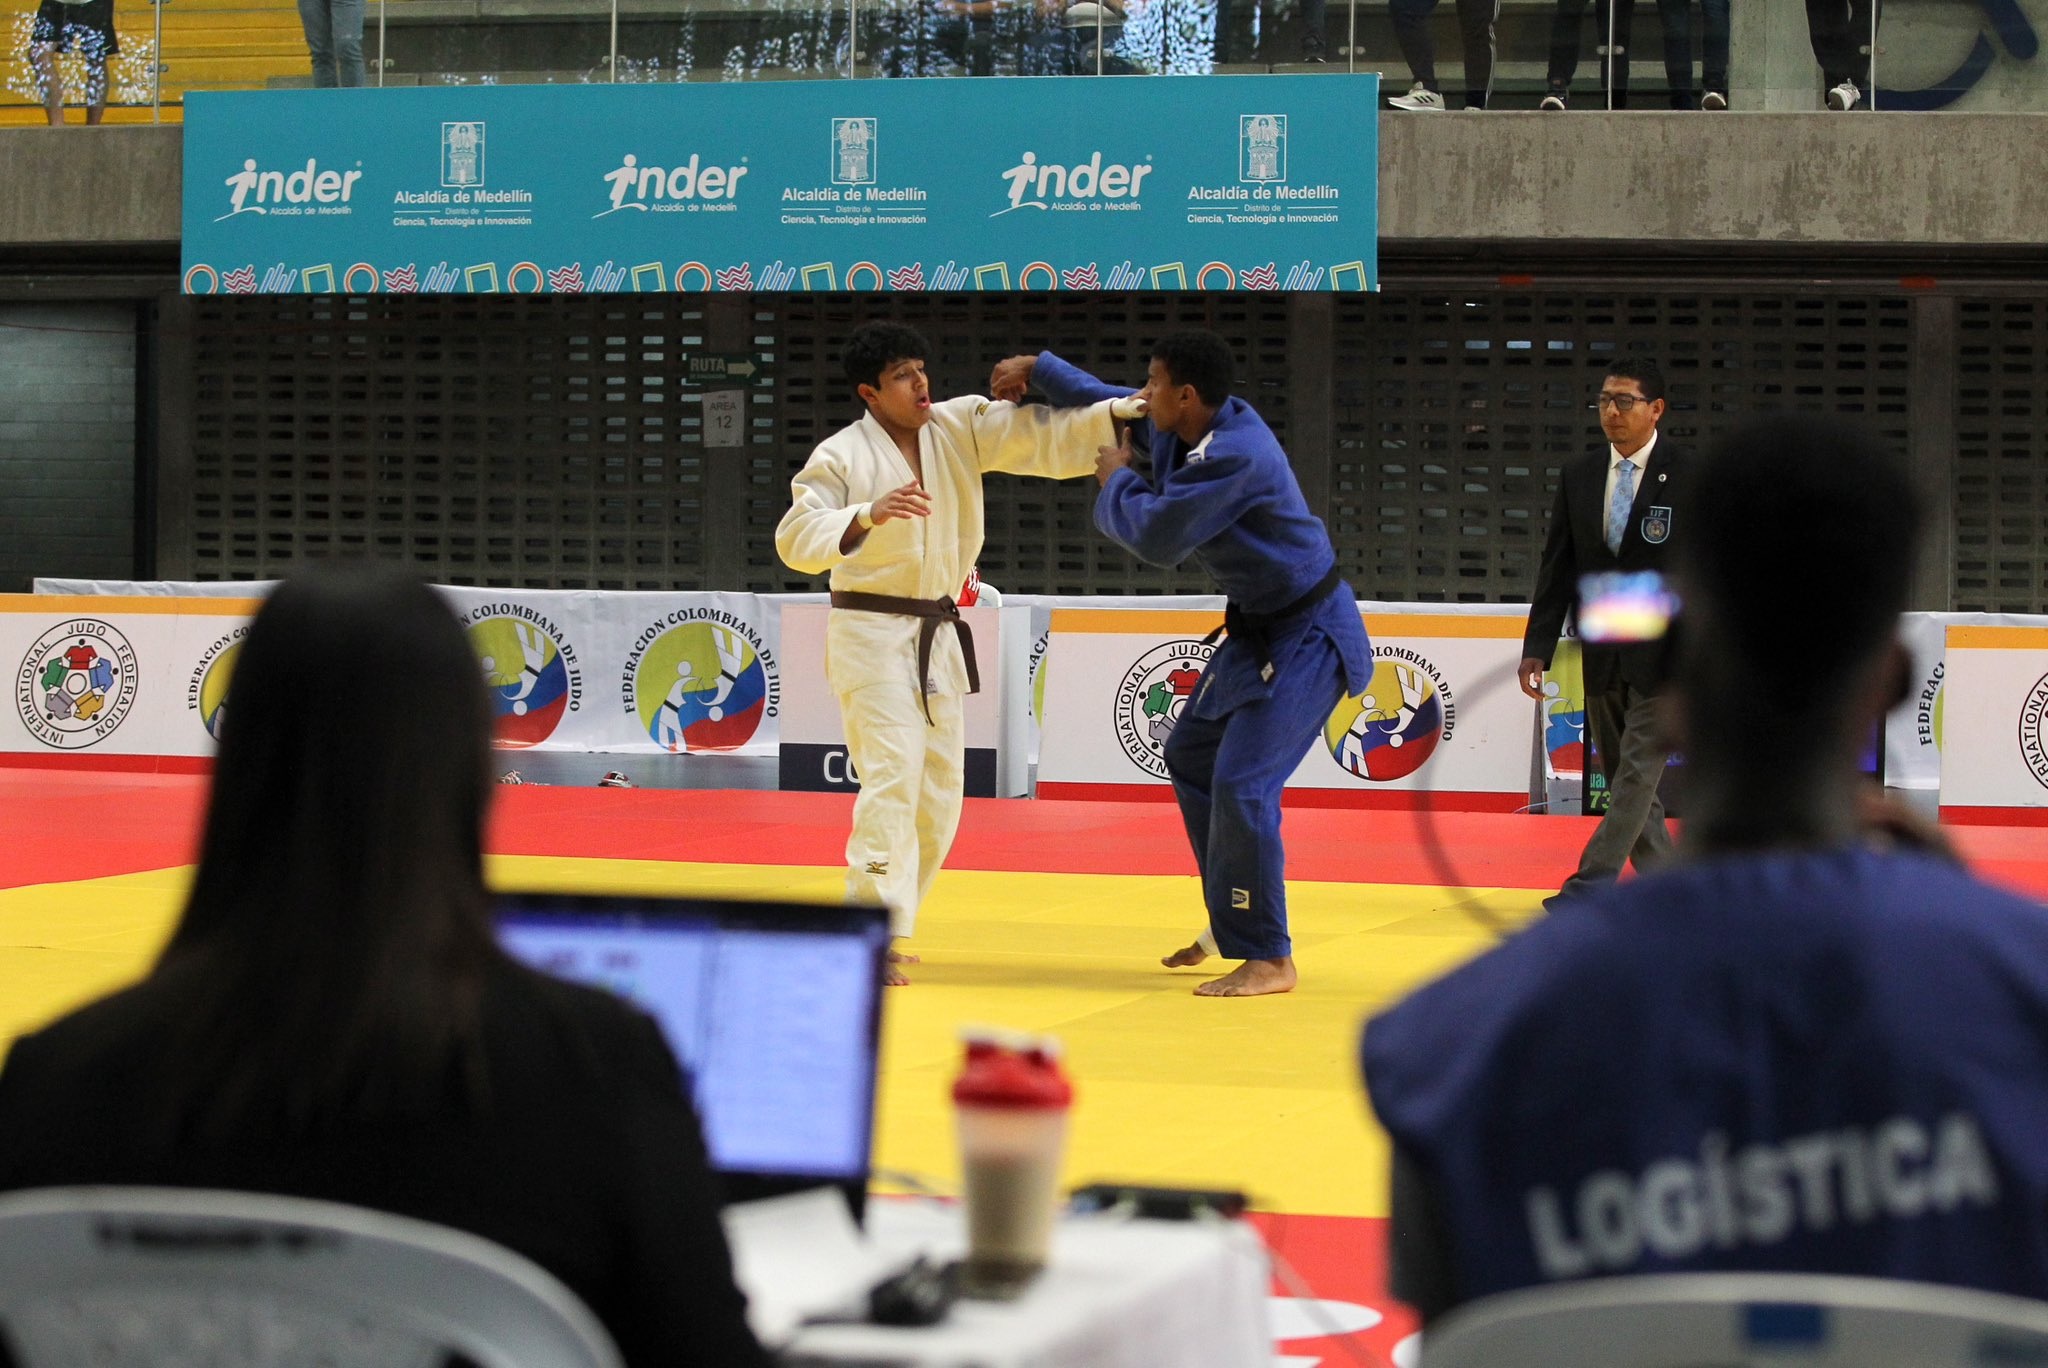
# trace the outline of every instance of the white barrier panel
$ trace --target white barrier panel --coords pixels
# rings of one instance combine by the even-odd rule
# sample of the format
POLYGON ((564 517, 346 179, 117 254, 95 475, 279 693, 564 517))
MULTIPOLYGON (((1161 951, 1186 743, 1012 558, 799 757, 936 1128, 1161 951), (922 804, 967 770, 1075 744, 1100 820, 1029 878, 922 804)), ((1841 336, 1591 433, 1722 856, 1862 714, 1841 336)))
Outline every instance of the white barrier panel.
MULTIPOLYGON (((1363 694, 1342 701, 1326 723, 1322 744, 1313 747, 1288 782, 1295 800, 1328 805, 1410 807, 1431 801, 1455 808, 1513 811, 1529 802, 1533 706, 1514 685, 1526 609, 1503 605, 1476 610, 1361 611, 1375 650, 1375 676, 1363 694)), ((1163 744, 1210 653, 1200 640, 1222 620, 1220 611, 1156 612, 1058 608, 1052 616, 1038 790, 1043 797, 1130 797, 1165 788, 1163 744)))
POLYGON ((1940 803, 1943 819, 2048 824, 2048 626, 1954 626, 1946 629, 1946 687, 1969 706, 1947 709, 1940 803))
POLYGON ((777 750, 782 687, 777 648, 780 615, 754 594, 520 590, 442 587, 480 658, 494 709, 494 737, 500 748, 633 754, 708 752, 773 755, 777 750))
MULTIPOLYGON (((1001 608, 972 607, 961 612, 973 635, 982 688, 965 699, 966 793, 970 796, 1021 796, 1028 790, 1030 608, 1006 604, 1001 608)), ((826 625, 831 608, 824 604, 786 604, 781 611, 781 636, 786 682, 780 736, 778 788, 785 790, 857 791, 858 777, 847 760, 841 714, 825 674, 826 625)))
MULTIPOLYGON (((494 712, 494 743, 501 749, 657 755, 701 751, 773 756, 778 748, 782 683, 776 653, 781 603, 756 595, 580 592, 440 587, 479 657, 494 712)), ((53 752, 91 747, 104 754, 210 757, 238 640, 258 600, 220 596, 166 597, 141 586, 119 596, 7 595, 6 619, 27 635, 14 644, 27 653, 49 624, 68 616, 107 627, 106 670, 117 671, 122 644, 135 649, 135 675, 111 692, 93 686, 91 664, 65 677, 63 688, 75 691, 84 712, 44 689, 40 722, 23 701, 35 694, 26 672, 17 679, 15 721, 53 752), (182 692, 200 726, 159 720, 155 701, 182 692)), ((18 654, 19 671, 56 674, 56 666, 18 654)), ((77 658, 85 662, 93 633, 81 624, 77 658)))
POLYGON ((171 768, 204 768, 225 714, 227 685, 242 635, 257 605, 254 600, 217 597, 198 600, 120 596, 0 595, 0 657, 14 666, 10 706, 0 724, 0 757, 14 764, 90 765, 96 757, 160 757, 171 768))
POLYGON ((1942 775, 1945 702, 1947 697, 1946 632, 1951 626, 2011 626, 2048 625, 2048 618, 2015 614, 1916 612, 1902 615, 1899 637, 1911 657, 1911 684, 1907 698, 1887 714, 1884 723, 1884 752, 1883 782, 1890 787, 1921 790, 1939 789, 1942 775))

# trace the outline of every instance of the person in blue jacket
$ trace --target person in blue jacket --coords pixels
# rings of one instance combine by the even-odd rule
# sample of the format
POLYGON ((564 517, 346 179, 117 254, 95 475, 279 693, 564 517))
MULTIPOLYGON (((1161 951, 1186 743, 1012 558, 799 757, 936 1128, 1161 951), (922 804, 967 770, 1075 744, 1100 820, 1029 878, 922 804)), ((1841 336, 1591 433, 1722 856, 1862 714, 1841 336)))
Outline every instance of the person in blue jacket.
POLYGON ((1173 567, 1193 558, 1228 596, 1224 639, 1209 660, 1164 744, 1163 754, 1202 879, 1210 936, 1165 958, 1169 966, 1193 965, 1207 957, 1206 941, 1240 966, 1195 988, 1199 995, 1231 997, 1287 992, 1298 982, 1286 916, 1280 819, 1281 789, 1343 696, 1363 691, 1371 676, 1371 650, 1354 595, 1340 575, 1324 524, 1308 509, 1283 448, 1252 406, 1231 394, 1234 366, 1228 345, 1213 333, 1184 330, 1164 337, 1152 349, 1145 387, 1137 391, 1109 385, 1048 352, 1004 360, 991 378, 992 394, 1015 399, 1033 384, 1056 406, 1073 406, 1137 393, 1150 415, 1127 426, 1118 446, 1100 448, 1095 522, 1106 535, 1149 564, 1173 567), (1150 477, 1132 467, 1134 442, 1150 451, 1150 477))
POLYGON ((1935 832, 1888 806, 1859 763, 1877 720, 1909 689, 1910 665, 1895 633, 1910 591, 1919 502, 1909 470, 1887 447, 1829 419, 1777 413, 1730 433, 1694 473, 1690 538, 1681 552, 1677 734, 1686 757, 1687 823, 1677 861, 1627 883, 1596 888, 1370 1022, 1362 1044, 1366 1089, 1393 1143, 1392 1289, 1428 1318, 1487 1294, 1568 1280, 1641 1273, 1741 1271, 1832 1273, 1935 1282, 2048 1299, 2048 909, 1970 876, 1935 832))

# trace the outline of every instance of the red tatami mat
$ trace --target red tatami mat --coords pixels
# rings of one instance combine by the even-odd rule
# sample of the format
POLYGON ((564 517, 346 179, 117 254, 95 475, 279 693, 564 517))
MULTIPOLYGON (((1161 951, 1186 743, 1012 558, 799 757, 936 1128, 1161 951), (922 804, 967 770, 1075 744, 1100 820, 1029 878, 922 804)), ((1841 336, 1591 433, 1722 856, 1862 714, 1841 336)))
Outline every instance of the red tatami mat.
MULTIPOLYGON (((852 799, 841 795, 755 791, 508 786, 498 790, 487 846, 493 853, 743 864, 837 865, 842 858, 852 799)), ((1286 818, 1289 877, 1302 880, 1546 889, 1569 873, 1592 820, 1514 815, 1289 808, 1286 818)), ((195 776, 0 768, 0 793, 12 839, 0 846, 0 888, 99 877, 189 863, 193 858, 207 779, 195 776)), ((949 867, 1070 873, 1193 873, 1176 809, 1160 802, 969 800, 949 867)), ((2038 828, 1950 827, 1948 832, 1985 876, 2048 898, 2048 833, 2038 828)))

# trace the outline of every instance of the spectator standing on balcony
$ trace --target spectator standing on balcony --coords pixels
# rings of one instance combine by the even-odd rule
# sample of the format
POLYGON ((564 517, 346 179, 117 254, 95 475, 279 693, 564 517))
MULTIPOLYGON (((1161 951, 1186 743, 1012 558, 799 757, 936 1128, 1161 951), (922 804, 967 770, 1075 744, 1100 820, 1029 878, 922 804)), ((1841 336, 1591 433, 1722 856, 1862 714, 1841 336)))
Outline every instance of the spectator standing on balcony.
POLYGON ((1854 108, 1863 98, 1863 92, 1872 88, 1871 57, 1877 15, 1876 0, 1805 0, 1811 46, 1828 86, 1825 97, 1827 108, 1842 112, 1854 108))
POLYGON ((299 12, 310 55, 313 83, 318 88, 359 87, 365 85, 365 69, 362 45, 366 0, 298 0, 299 12))
MULTIPOLYGON (((1407 95, 1389 97, 1389 103, 1398 109, 1420 112, 1442 111, 1447 107, 1435 71, 1434 42, 1429 19, 1439 0, 1390 0, 1389 8, 1397 40, 1414 79, 1407 95)), ((1464 108, 1483 111, 1490 95, 1500 0, 1455 0, 1463 49, 1466 90, 1464 108)))
MULTIPOLYGON (((1602 74, 1616 109, 1627 107, 1634 0, 1601 0, 1595 9, 1596 45, 1605 55, 1602 74)), ((1547 92, 1538 106, 1547 111, 1567 108, 1570 84, 1578 66, 1585 11, 1592 0, 1559 0, 1553 19, 1547 92)), ((1665 66, 1670 89, 1669 102, 1672 109, 1694 108, 1690 6, 1687 0, 1657 0, 1663 29, 1665 66)), ((1700 109, 1721 110, 1727 107, 1729 51, 1730 0, 1701 0, 1705 93, 1699 100, 1700 109)))
POLYGON ((106 105, 108 59, 120 51, 114 28, 112 0, 43 0, 32 22, 30 41, 31 59, 49 123, 54 126, 65 123, 63 80, 56 58, 62 54, 77 54, 85 70, 86 124, 100 124, 106 105))

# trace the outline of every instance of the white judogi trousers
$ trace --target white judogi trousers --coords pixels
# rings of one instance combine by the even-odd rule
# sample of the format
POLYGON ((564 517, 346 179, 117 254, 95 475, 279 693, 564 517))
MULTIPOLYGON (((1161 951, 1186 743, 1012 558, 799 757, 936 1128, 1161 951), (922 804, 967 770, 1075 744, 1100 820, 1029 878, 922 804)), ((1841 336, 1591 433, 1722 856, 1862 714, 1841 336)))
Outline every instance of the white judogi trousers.
POLYGON ((929 694, 931 722, 925 721, 924 700, 908 678, 866 684, 839 696, 850 761, 860 782, 847 849, 849 902, 882 902, 889 910, 892 935, 911 936, 918 911, 949 851, 960 819, 964 781, 963 696, 952 693, 929 694))

